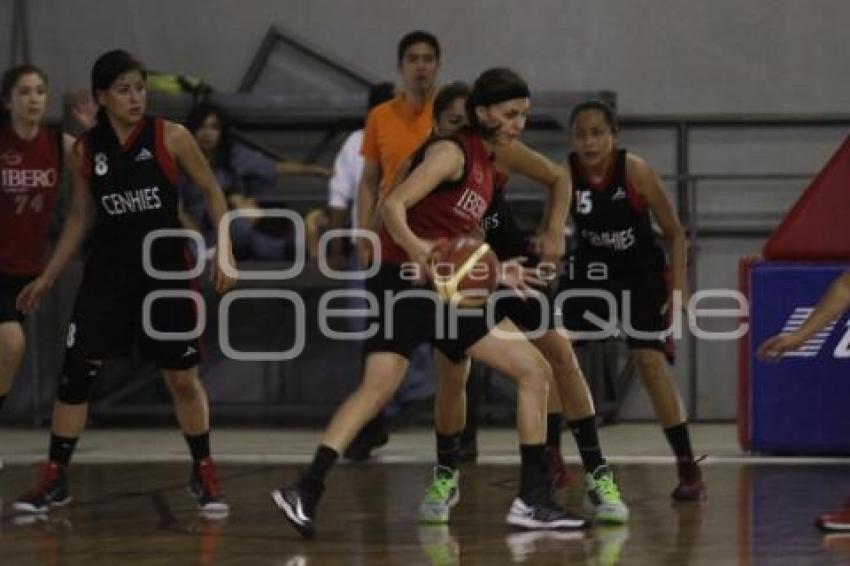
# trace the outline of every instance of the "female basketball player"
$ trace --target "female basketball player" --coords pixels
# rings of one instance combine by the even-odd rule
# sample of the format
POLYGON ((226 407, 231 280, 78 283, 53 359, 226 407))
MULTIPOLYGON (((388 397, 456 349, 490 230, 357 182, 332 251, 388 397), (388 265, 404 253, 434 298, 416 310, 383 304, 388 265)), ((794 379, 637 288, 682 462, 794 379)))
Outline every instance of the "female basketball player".
POLYGON ((13 378, 20 366, 25 350, 25 336, 22 325, 25 316, 16 306, 17 294, 43 270, 47 250, 48 230, 54 206, 61 187, 61 174, 65 155, 72 148, 73 138, 42 125, 47 103, 47 78, 43 71, 33 65, 20 65, 5 71, 2 81, 2 108, 0 112, 0 408, 11 387, 13 378))
POLYGON ((11 386, 12 379, 20 365, 25 349, 25 338, 22 326, 24 316, 15 306, 16 297, 22 288, 38 275, 42 268, 47 247, 48 229, 54 203, 58 195, 63 154, 63 140, 60 134, 42 125, 47 102, 47 79, 45 74, 35 66, 23 65, 8 70, 3 74, 2 87, 3 108, 0 112, 0 408, 11 386))
POLYGON ((563 324, 569 331, 590 332, 599 331, 584 316, 590 312, 605 321, 621 322, 635 362, 677 460, 679 483, 671 495, 676 501, 705 499, 706 489, 692 452, 684 408, 668 368, 663 331, 667 328, 666 315, 670 308, 669 291, 682 295, 682 304, 686 304, 686 246, 684 232, 655 172, 640 157, 617 148, 617 124, 613 110, 602 101, 590 101, 576 106, 570 117, 570 137, 573 150, 569 160, 573 181, 572 217, 575 225, 578 250, 561 280, 559 290, 603 290, 609 294, 608 301, 616 306, 617 313, 609 313, 609 302, 598 297, 568 299, 563 306, 563 324), (651 217, 657 221, 666 242, 671 260, 672 290, 665 284, 665 263, 663 250, 655 245, 651 217))
MULTIPOLYGON (((817 332, 829 323, 834 320, 850 307, 850 270, 841 276, 832 284, 813 311, 799 329, 792 333, 784 333, 776 335, 764 341, 758 349, 758 356, 765 361, 778 361, 785 352, 796 350, 803 345, 817 332)), ((828 531, 845 532, 850 531, 850 500, 836 512, 823 514, 817 519, 816 524, 823 530, 828 531)))
MULTIPOLYGON (((90 249, 67 336, 67 348, 54 409, 49 455, 37 485, 13 504, 16 510, 39 513, 70 502, 66 469, 85 423, 90 390, 104 363, 114 357, 127 355, 137 346, 143 359, 157 364, 174 399, 175 411, 193 458, 191 485, 201 510, 210 516, 227 512, 210 455, 207 398, 198 376, 199 345, 197 335, 195 305, 185 298, 195 281, 162 279, 151 271, 187 272, 186 245, 175 237, 152 239, 156 231, 178 228, 177 167, 181 167, 207 196, 209 213, 217 225, 226 209, 221 190, 195 142, 185 127, 145 115, 145 68, 125 51, 115 50, 99 56, 92 69, 92 92, 99 107, 96 126, 84 134, 72 151, 73 201, 60 240, 43 273, 20 292, 17 305, 25 313, 33 310, 78 249, 89 225, 94 225, 90 249), (182 299, 152 299, 162 291, 182 293, 182 299), (169 333, 170 339, 156 333, 169 333)), ((215 262, 210 273, 217 292, 224 292, 234 283, 215 262)), ((231 261, 229 242, 220 243, 216 253, 231 261)))
MULTIPOLYGON (((436 140, 420 149, 409 177, 388 195, 382 206, 381 261, 378 272, 366 284, 378 301, 377 333, 366 343, 367 354, 362 384, 340 407, 326 430, 310 466, 294 486, 275 490, 271 496, 286 518, 303 537, 310 537, 315 533, 314 516, 327 473, 359 429, 384 406, 400 383, 406 369, 409 353, 421 342, 431 342, 455 363, 470 355, 511 377, 518 385, 517 423, 522 461, 519 493, 507 517, 508 523, 529 528, 581 528, 587 521, 569 516, 552 501, 543 470, 546 398, 551 370, 539 352, 518 334, 516 326, 508 319, 497 320, 496 329, 515 335, 513 340, 488 327, 483 317, 459 317, 456 339, 438 337, 434 331, 437 317, 450 311, 432 292, 417 288, 411 279, 426 271, 435 240, 471 233, 481 220, 492 198, 493 178, 491 159, 493 148, 513 142, 525 126, 529 104, 529 88, 515 72, 505 69, 490 69, 476 80, 467 108, 471 126, 451 140, 436 140), (419 292, 416 296, 399 297, 399 293, 419 292)), ((504 282, 514 288, 526 288, 521 268, 504 282)))
MULTIPOLYGON (((542 331, 530 340, 544 356, 553 369, 554 385, 548 395, 546 453, 546 467, 552 487, 563 487, 567 484, 566 471, 560 451, 560 438, 563 413, 567 414, 586 473, 585 507, 598 521, 622 523, 628 519, 628 510, 620 498, 619 490, 601 452, 595 420, 595 412, 591 396, 568 339, 556 331, 551 313, 551 302, 543 305, 533 298, 507 297, 500 300, 499 305, 513 322, 525 330, 542 331)), ((470 394, 470 377, 466 385, 467 403, 464 403, 464 382, 469 374, 469 358, 456 365, 439 352, 435 352, 434 360, 438 378, 435 400, 435 421, 438 463, 434 470, 433 479, 420 506, 420 519, 426 522, 448 522, 451 507, 457 503, 459 494, 457 465, 462 449, 463 437, 474 429, 475 409, 470 394)), ((568 172, 517 140, 510 144, 495 148, 495 197, 482 224, 489 244, 501 260, 523 255, 525 246, 514 222, 511 209, 503 195, 509 172, 520 173, 538 182, 548 189, 547 209, 563 210, 560 219, 561 233, 569 205, 570 188, 568 172), (557 204, 558 197, 566 197, 566 202, 557 204)), ((436 95, 434 105, 436 134, 446 136, 458 129, 458 108, 462 109, 469 92, 449 84, 436 95)), ((548 302, 548 293, 542 293, 539 298, 548 302)))

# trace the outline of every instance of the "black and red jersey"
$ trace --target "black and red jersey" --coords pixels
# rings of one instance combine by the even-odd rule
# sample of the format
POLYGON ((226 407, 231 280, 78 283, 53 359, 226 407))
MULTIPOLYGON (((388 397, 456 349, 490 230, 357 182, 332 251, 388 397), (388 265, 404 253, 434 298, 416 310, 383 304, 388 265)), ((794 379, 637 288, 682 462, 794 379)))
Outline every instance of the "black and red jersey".
POLYGON ((648 205, 626 176, 626 150, 620 149, 615 152, 611 167, 603 181, 597 184, 586 178, 577 155, 572 152, 569 159, 573 188, 571 211, 579 253, 606 261, 640 262, 656 249, 648 205))
MULTIPOLYGON (((93 200, 97 211, 94 231, 91 242, 91 252, 94 257, 124 265, 141 265, 144 238, 155 230, 181 228, 179 218, 178 171, 165 145, 164 138, 165 122, 159 118, 145 117, 124 144, 120 143, 109 123, 99 124, 84 135, 84 156, 83 174, 88 179, 93 200)), ((154 254, 169 265, 183 265, 185 241, 171 237, 157 239, 154 254)))
MULTIPOLYGON (((457 143, 464 152, 464 173, 458 181, 444 182, 407 211, 407 224, 419 238, 430 240, 468 235, 480 231, 479 225, 492 201, 494 174, 491 154, 486 149, 479 135, 469 130, 462 130, 454 136, 447 138, 433 138, 421 147, 412 158, 411 171, 422 161, 425 152, 431 143, 445 139, 457 143)), ((392 238, 385 227, 380 232, 382 262, 399 265, 409 260, 407 254, 392 238)))
POLYGON ((510 175, 506 172, 496 168, 494 178, 494 197, 481 225, 485 234, 485 240, 500 260, 504 260, 527 254, 526 242, 516 223, 511 206, 508 202, 506 196, 506 187, 510 175))
POLYGON ((9 125, 0 131, 0 272, 15 275, 36 275, 42 270, 46 257, 49 224, 61 183, 62 153, 61 134, 46 127, 40 128, 35 138, 29 141, 21 139, 9 125))

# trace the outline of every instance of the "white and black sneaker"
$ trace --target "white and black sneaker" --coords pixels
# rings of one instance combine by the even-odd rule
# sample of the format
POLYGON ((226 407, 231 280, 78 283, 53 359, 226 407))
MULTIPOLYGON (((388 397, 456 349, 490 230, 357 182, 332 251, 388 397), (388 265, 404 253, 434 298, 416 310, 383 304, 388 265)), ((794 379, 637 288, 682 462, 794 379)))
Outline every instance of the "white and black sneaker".
POLYGON ((506 517, 506 522, 511 525, 527 529, 582 529, 588 527, 589 523, 586 519, 568 514, 552 500, 548 490, 542 490, 525 500, 518 496, 513 502, 509 512, 506 517))
POLYGON ((314 516, 317 497, 311 497, 296 486, 292 486, 273 490, 271 496, 276 506, 283 512, 286 519, 303 538, 310 539, 315 536, 314 516))

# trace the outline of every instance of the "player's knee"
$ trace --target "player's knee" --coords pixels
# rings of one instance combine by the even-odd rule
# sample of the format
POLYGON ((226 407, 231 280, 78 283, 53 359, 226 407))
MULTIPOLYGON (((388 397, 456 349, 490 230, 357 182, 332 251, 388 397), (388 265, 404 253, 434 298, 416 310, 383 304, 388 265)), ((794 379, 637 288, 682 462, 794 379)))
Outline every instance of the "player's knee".
POLYGON ((526 356, 519 360, 515 366, 516 375, 519 377, 520 386, 528 390, 532 390, 536 393, 544 396, 548 394, 549 385, 553 375, 552 369, 550 365, 543 356, 534 352, 535 355, 526 356))
POLYGON ((357 392, 360 395, 368 397, 374 402, 382 405, 389 402, 402 382, 408 366, 406 361, 393 356, 384 356, 380 354, 368 356, 362 381, 357 392))
POLYGON ((388 376, 384 379, 380 379, 379 376, 367 376, 360 385, 358 392, 361 396, 368 399, 371 404, 381 408, 388 403, 393 397, 400 384, 400 380, 395 380, 388 376))
POLYGON ((640 375, 644 381, 652 381, 666 378, 667 361, 662 353, 651 349, 637 349, 633 351, 634 360, 640 375))
POLYGON ((559 351, 554 355, 546 359, 550 364, 553 374, 554 380, 570 380, 581 377, 581 373, 578 367, 577 362, 571 350, 559 351))
POLYGON ((456 364, 446 364, 437 368, 437 378, 441 387, 456 389, 462 389, 465 387, 469 373, 469 366, 467 361, 456 364))
POLYGON ((10 324, 10 328, 4 330, 2 334, 2 341, 0 341, 0 363, 5 367, 10 367, 17 366, 22 359, 25 351, 25 338, 22 330, 18 325, 12 326, 10 324))
POLYGON ((370 399, 373 404, 382 407, 388 403, 393 397, 397 388, 388 383, 364 382, 361 387, 361 392, 370 399))
POLYGON ((57 399, 64 404, 75 405, 83 404, 88 402, 95 381, 101 370, 101 364, 86 359, 74 349, 67 351, 60 376, 57 399))
POLYGON ((196 375, 192 374, 187 375, 170 375, 165 378, 166 383, 173 398, 177 401, 186 403, 194 401, 199 397, 200 385, 196 375))

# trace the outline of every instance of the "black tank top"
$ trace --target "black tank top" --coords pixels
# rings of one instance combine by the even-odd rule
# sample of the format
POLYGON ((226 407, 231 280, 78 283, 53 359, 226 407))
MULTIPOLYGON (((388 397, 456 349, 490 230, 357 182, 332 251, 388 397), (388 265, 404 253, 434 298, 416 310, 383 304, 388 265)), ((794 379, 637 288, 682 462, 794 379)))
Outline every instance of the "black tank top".
MULTIPOLYGON (((181 228, 178 211, 177 170, 166 148, 163 135, 164 122, 158 118, 145 117, 137 129, 122 147, 109 123, 100 124, 88 132, 85 139, 90 187, 97 212, 94 230, 91 241, 91 253, 94 258, 124 266, 142 267, 143 240, 152 230, 181 228)), ((174 268, 185 269, 185 240, 171 237, 157 239, 152 249, 154 264, 158 269, 174 268)))
POLYGON ((656 246, 647 203, 628 180, 626 174, 626 149, 616 151, 611 169, 602 184, 596 185, 584 178, 578 157, 574 152, 570 154, 569 160, 573 186, 571 213, 575 228, 578 255, 592 261, 617 262, 635 266, 646 265, 649 261, 654 264, 660 250, 656 246))

